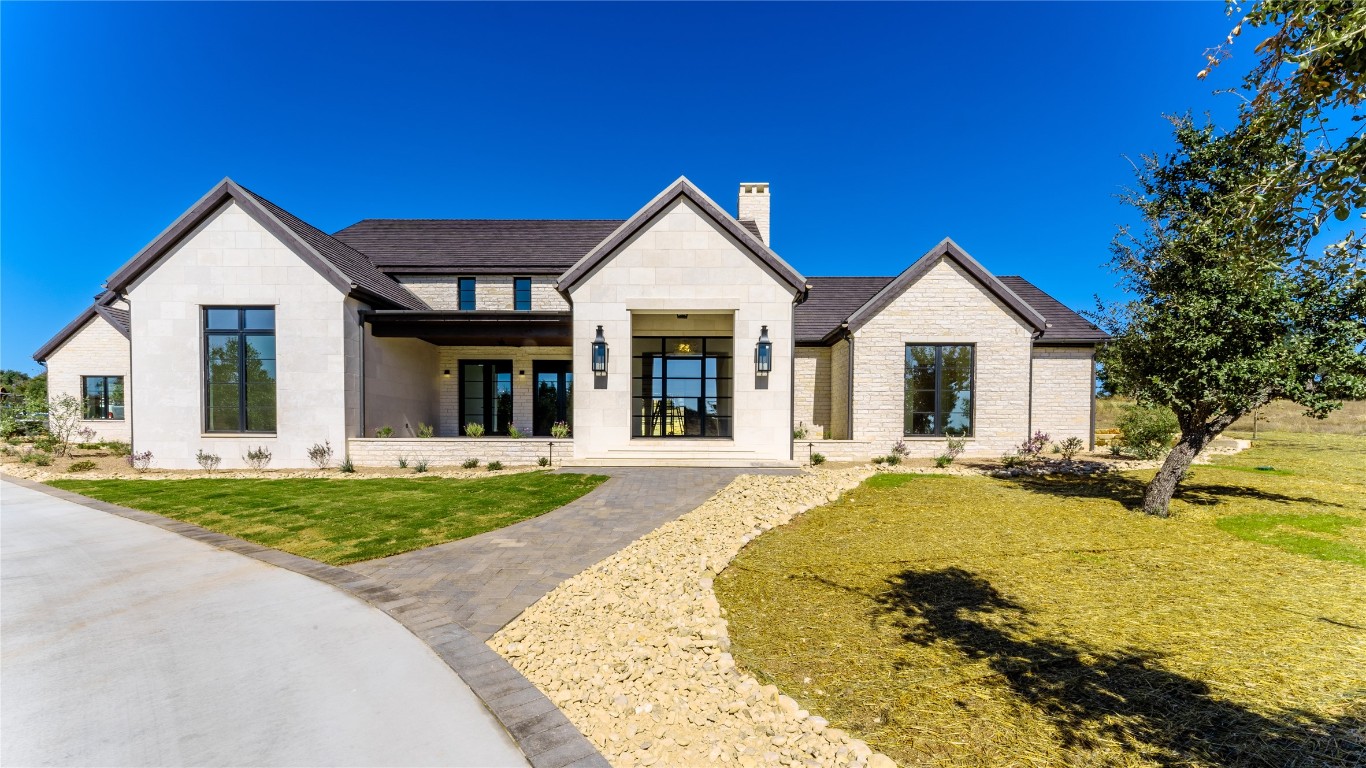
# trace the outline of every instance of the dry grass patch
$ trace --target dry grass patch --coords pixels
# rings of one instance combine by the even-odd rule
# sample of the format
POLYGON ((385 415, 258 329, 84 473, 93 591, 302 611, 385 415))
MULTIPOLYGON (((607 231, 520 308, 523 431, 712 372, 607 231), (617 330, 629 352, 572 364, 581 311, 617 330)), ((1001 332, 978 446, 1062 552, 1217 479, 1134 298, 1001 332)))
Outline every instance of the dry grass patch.
POLYGON ((1150 472, 1082 480, 1019 480, 911 475, 877 475, 854 492, 754 541, 715 582, 728 616, 735 657, 742 667, 906 765, 1360 765, 1366 758, 1366 570, 1354 559, 1323 554, 1366 549, 1366 439, 1331 435, 1277 435, 1250 451, 1197 469, 1165 522, 1131 511, 1150 472), (1252 537, 1230 529, 1229 519, 1280 515, 1252 537), (1296 537, 1333 545, 1303 547, 1296 537))

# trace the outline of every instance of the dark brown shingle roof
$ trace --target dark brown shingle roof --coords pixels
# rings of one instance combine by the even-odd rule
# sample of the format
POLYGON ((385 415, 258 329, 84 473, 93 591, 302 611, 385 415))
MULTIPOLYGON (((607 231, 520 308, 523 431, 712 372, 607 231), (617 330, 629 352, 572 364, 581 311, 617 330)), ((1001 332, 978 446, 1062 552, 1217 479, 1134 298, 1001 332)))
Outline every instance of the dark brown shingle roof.
POLYGON ((568 269, 621 225, 623 220, 505 220, 477 219, 463 220, 366 219, 335 233, 334 238, 365 254, 376 266, 390 273, 417 272, 437 272, 559 274, 568 269))
POLYGON ((1044 316, 1048 322, 1048 326, 1036 343, 1095 342, 1103 341, 1109 338, 1107 334, 1081 316, 1021 277, 1017 276, 1002 276, 997 278, 1023 300, 1044 316))
POLYGON ((795 316, 795 338, 798 343, 812 343, 821 341, 875 294, 892 281, 892 277, 812 277, 807 279, 811 287, 807 300, 796 307, 795 316))

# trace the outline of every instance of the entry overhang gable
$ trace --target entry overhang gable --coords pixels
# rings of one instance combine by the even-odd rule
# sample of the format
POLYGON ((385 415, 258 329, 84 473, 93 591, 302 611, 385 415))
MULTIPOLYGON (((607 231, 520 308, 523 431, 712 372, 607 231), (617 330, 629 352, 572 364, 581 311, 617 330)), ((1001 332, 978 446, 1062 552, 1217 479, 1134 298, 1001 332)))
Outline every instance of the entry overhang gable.
POLYGON ((398 310, 364 311, 363 318, 370 324, 372 336, 384 338, 416 338, 441 346, 505 346, 516 347, 539 346, 572 346, 572 312, 424 310, 420 311, 398 310))
POLYGON ((945 238, 852 313, 843 325, 850 332, 856 331, 885 308, 943 259, 951 260, 965 271, 988 292, 1005 304, 1023 323, 1037 332, 1043 331, 1047 325, 1045 318, 1005 285, 950 238, 945 238))
POLYGON ((743 249, 777 279, 791 288, 800 298, 808 289, 806 279, 777 255, 761 240, 708 197, 685 177, 681 177, 656 196, 568 270, 559 277, 557 289, 567 296, 574 287, 585 279, 600 265, 609 259, 637 233, 647 228, 650 223, 680 198, 688 199, 703 213, 740 244, 743 249))

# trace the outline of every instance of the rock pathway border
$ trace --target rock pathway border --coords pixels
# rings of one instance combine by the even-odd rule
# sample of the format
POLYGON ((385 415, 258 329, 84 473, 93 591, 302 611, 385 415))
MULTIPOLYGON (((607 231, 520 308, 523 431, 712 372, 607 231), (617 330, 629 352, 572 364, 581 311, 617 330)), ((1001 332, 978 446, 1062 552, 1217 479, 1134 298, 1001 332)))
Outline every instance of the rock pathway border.
POLYGON ((871 475, 871 467, 811 471, 799 476, 742 475, 698 508, 640 538, 635 543, 564 582, 491 638, 488 644, 541 689, 617 768, 632 766, 758 765, 892 767, 893 761, 804 709, 794 700, 739 670, 729 652, 727 625, 712 587, 713 578, 755 537, 813 507, 833 501, 871 475))

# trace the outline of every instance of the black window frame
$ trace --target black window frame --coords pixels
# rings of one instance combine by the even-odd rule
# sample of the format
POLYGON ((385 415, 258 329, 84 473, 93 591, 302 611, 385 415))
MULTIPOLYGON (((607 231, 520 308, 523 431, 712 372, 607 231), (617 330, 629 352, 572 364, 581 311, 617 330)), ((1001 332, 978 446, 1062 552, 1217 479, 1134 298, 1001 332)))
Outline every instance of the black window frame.
MULTIPOLYGON (((733 440, 735 429, 734 396, 735 363, 734 336, 707 336, 700 334, 681 334, 670 336, 632 336, 632 362, 640 361, 640 375, 632 374, 630 440, 666 439, 671 440, 733 440), (694 339, 702 341, 702 349, 694 356, 702 360, 700 377, 678 377, 682 380, 699 382, 701 396, 682 396, 678 398, 698 401, 702 435, 679 434, 637 434, 637 420, 644 417, 637 417, 637 401, 653 400, 653 394, 645 395, 644 382, 648 378, 653 381, 654 377, 645 375, 645 354, 635 354, 636 343, 647 340, 659 342, 658 356, 667 360, 669 356, 667 349, 669 340, 694 339), (717 400, 716 418, 720 434, 708 434, 706 429, 707 417, 703 410, 708 399, 717 400), (732 350, 728 353, 707 352, 707 341, 729 341, 732 350), (709 357, 717 359, 717 375, 706 376, 706 362, 709 357), (706 395, 708 381, 716 381, 716 394, 713 398, 706 395), (724 395, 721 381, 726 382, 729 394, 724 395), (722 376, 723 361, 729 375, 722 376), (727 408, 721 408, 723 401, 727 408)), ((661 401, 669 401, 667 363, 664 363, 666 374, 662 378, 661 401)), ((639 431, 646 431, 643 425, 639 431)))
POLYGON ((517 277, 513 279, 514 289, 514 311, 531 311, 532 307, 532 282, 530 277, 517 277))
POLYGON ((550 436, 549 429, 538 429, 542 422, 543 408, 540 395, 540 380, 542 375, 551 375, 556 377, 556 404, 554 417, 550 419, 552 426, 554 422, 564 421, 572 429, 573 425, 572 400, 573 373, 571 360, 533 360, 532 367, 533 418, 531 431, 533 436, 550 436))
POLYGON ((516 379, 513 373, 513 361, 509 359, 459 359, 457 363, 458 375, 457 379, 458 407, 459 418, 458 433, 463 437, 465 425, 471 421, 466 411, 466 365, 486 365, 492 372, 492 377, 485 379, 482 396, 484 417, 480 423, 485 429, 485 436, 505 436, 509 433, 506 427, 500 429, 496 421, 491 421, 494 417, 493 401, 496 397, 496 376, 500 373, 506 373, 509 377, 509 399, 507 415, 507 426, 515 425, 516 379))
POLYGON ((977 379, 976 368, 977 361, 976 344, 972 342, 908 342, 904 345, 902 362, 903 370, 903 436, 915 438, 940 438, 949 437, 972 438, 975 434, 975 411, 977 403, 976 392, 977 379), (934 416, 934 430, 930 432, 914 432, 910 430, 908 414, 912 406, 909 390, 910 376, 906 369, 911 347, 927 347, 935 349, 934 416), (943 355, 945 348, 967 347, 970 355, 968 429, 961 433, 951 434, 945 432, 946 414, 952 412, 952 403, 945 412, 943 377, 943 355))
POLYGON ((474 277, 459 277, 457 283, 457 297, 458 307, 460 311, 475 311, 477 308, 477 279, 474 277), (467 294, 468 290, 468 304, 466 300, 467 294))
MULTIPOLYGON (((278 399, 275 406, 274 425, 271 429, 248 429, 246 354, 248 336, 269 336, 273 339, 277 338, 276 321, 277 307, 273 305, 202 305, 201 310, 202 342, 201 365, 202 407, 203 415, 202 426, 204 434, 240 434, 273 435, 278 433, 278 399), (238 429, 211 429, 209 372, 210 368, 211 336, 236 334, 238 343, 238 429), (237 311, 237 328, 215 328, 209 323, 210 313, 216 311, 237 311), (247 328, 245 312, 267 310, 271 312, 271 329, 247 328)), ((272 381, 278 396, 278 346, 275 350, 276 373, 272 381)))
POLYGON ((125 375, 81 375, 81 384, 82 421, 122 421, 126 419, 126 392, 123 390, 125 375), (111 388, 110 382, 118 379, 124 402, 119 402, 119 407, 125 410, 125 416, 104 416, 91 418, 88 414, 89 391, 87 381, 94 379, 104 379, 101 412, 106 413, 113 413, 110 397, 111 388))

